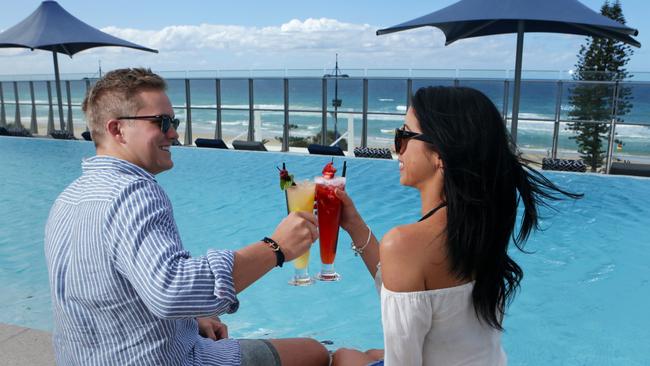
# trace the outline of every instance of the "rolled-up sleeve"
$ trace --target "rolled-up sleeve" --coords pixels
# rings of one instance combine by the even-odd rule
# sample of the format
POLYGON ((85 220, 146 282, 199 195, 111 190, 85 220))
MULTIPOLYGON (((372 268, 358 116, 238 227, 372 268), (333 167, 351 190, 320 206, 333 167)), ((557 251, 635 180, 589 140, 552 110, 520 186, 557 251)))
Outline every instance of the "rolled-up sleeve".
POLYGON ((234 261, 234 252, 227 250, 209 250, 206 256, 191 257, 189 252, 183 249, 182 242, 176 226, 170 201, 160 186, 155 181, 139 180, 134 182, 121 192, 109 213, 106 238, 108 241, 115 268, 130 284, 148 308, 155 316, 166 319, 209 316, 235 312, 239 307, 232 276, 234 261))
POLYGON ((234 252, 229 250, 209 250, 207 254, 207 258, 209 265, 214 277, 214 297, 222 299, 228 299, 232 305, 220 313, 231 313, 237 310, 239 303, 236 297, 236 292, 234 286, 233 275, 232 277, 234 262, 234 252))

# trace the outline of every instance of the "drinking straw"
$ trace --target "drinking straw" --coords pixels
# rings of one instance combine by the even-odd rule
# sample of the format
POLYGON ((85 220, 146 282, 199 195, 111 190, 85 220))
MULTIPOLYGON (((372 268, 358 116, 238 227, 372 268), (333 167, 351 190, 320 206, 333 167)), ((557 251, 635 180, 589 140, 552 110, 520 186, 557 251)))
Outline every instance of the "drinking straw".
POLYGON ((346 175, 346 169, 347 167, 346 162, 345 160, 343 164, 342 177, 345 177, 346 175))
MULTIPOLYGON (((285 200, 287 212, 288 215, 290 213, 289 209, 288 198, 288 194, 286 189, 284 190, 285 196, 285 200)), ((284 161, 282 164, 283 170, 286 170, 286 166, 284 161)))
POLYGON ((287 214, 289 214, 290 213, 288 201, 288 194, 286 190, 284 191, 285 195, 285 201, 287 210, 287 214))

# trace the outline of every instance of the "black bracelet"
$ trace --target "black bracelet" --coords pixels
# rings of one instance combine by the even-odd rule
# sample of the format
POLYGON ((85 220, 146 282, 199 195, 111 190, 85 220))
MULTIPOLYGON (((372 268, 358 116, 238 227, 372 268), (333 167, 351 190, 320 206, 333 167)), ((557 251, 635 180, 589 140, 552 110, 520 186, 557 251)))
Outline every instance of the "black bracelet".
POLYGON ((276 256, 276 266, 278 267, 282 267, 284 262, 285 262, 285 257, 278 243, 272 239, 268 237, 263 237, 262 241, 268 244, 269 244, 269 246, 274 252, 276 256))

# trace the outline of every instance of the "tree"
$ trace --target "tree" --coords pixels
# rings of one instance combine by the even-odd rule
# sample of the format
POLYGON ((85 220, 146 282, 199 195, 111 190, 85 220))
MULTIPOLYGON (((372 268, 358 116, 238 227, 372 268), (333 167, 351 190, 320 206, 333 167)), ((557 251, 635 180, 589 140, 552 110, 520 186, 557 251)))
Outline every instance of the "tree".
MULTIPOLYGON (((577 121, 568 124, 568 129, 573 131, 575 135, 569 138, 577 140, 579 156, 590 166, 592 173, 602 166, 606 151, 603 141, 607 141, 610 129, 609 122, 612 118, 613 107, 616 101, 616 116, 617 122, 623 122, 622 116, 629 112, 632 106, 631 88, 620 86, 619 81, 631 77, 625 68, 633 52, 631 47, 619 41, 596 37, 589 37, 579 51, 574 80, 608 82, 606 83, 581 83, 572 89, 569 101, 572 108, 569 113, 570 119, 577 121), (618 91, 616 99, 613 94, 618 86, 618 91)), ((612 3, 607 0, 601 8, 601 14, 621 23, 626 23, 619 0, 612 3)))

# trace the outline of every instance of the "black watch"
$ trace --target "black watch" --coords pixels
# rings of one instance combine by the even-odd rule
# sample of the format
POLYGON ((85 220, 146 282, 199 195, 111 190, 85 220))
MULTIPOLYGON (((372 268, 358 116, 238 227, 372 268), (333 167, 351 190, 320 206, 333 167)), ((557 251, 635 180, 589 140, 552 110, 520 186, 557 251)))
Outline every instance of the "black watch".
POLYGON ((265 237, 261 240, 269 245, 269 246, 274 252, 276 256, 276 266, 278 267, 282 267, 285 260, 285 257, 278 243, 272 239, 268 237, 265 237))

